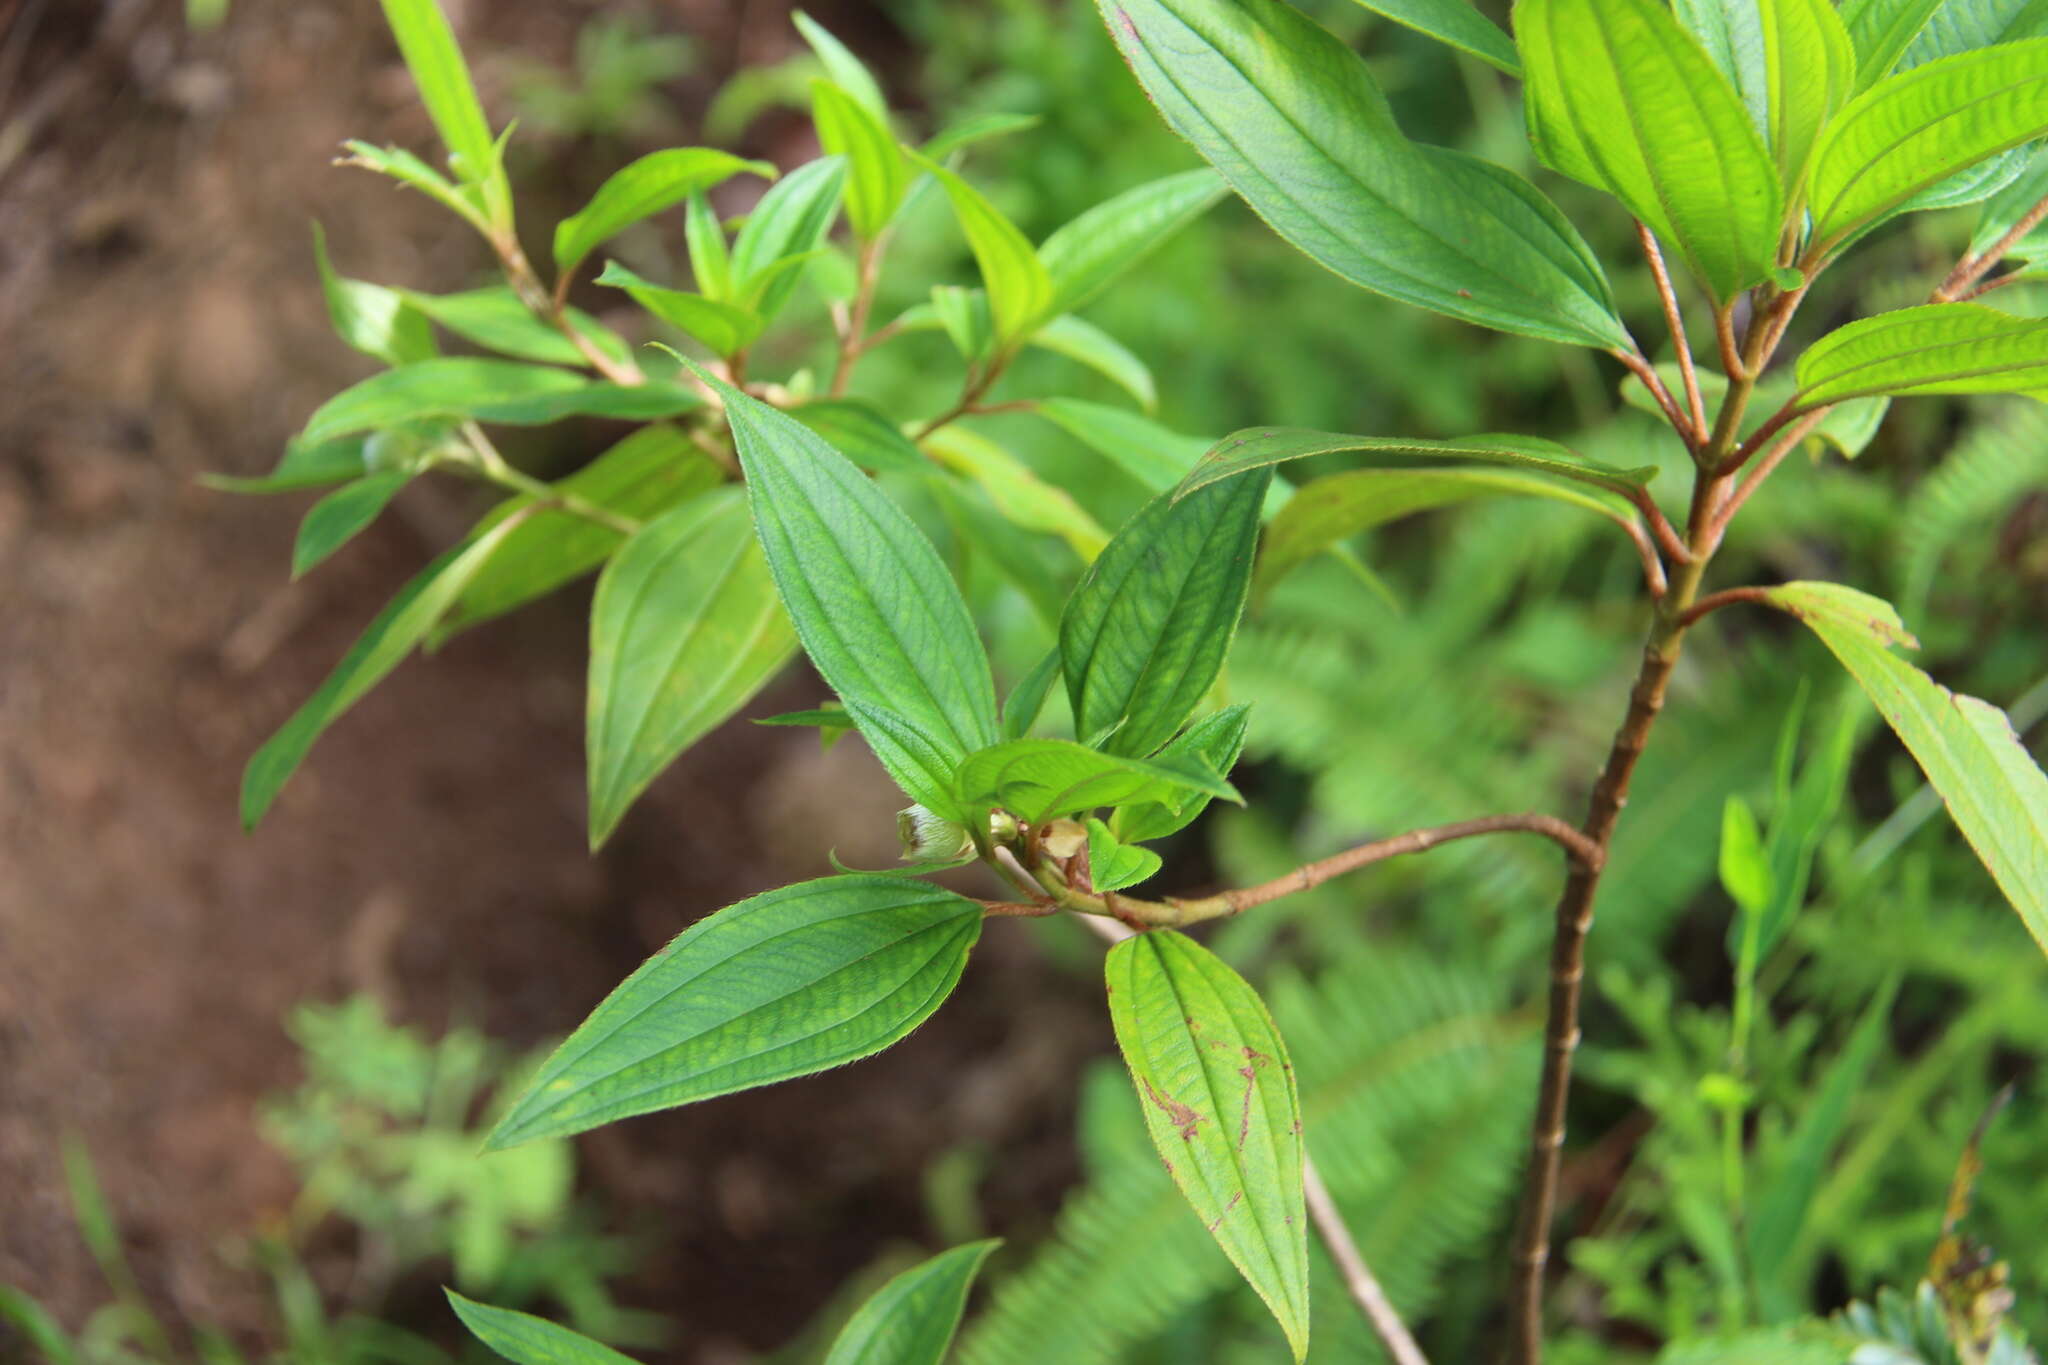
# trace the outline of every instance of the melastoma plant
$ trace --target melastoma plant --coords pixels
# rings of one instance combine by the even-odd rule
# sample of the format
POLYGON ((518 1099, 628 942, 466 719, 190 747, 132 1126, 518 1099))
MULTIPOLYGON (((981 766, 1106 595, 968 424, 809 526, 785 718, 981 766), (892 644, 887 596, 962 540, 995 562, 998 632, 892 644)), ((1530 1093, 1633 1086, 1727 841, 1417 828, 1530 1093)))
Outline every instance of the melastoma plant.
MULTIPOLYGON (((446 174, 407 152, 352 144, 349 160, 427 194, 480 233, 505 273, 501 286, 431 296, 322 274, 341 335, 391 367, 322 405, 263 488, 340 483, 305 520, 297 567, 328 555, 414 477, 441 468, 501 484, 511 497, 411 583, 248 769, 243 810, 253 824, 322 730, 412 649, 600 568, 592 616, 588 736, 593 843, 676 754, 750 698, 801 647, 837 702, 784 720, 858 732, 907 797, 905 870, 839 875, 771 890, 702 918, 620 985, 542 1067, 491 1136, 506 1147, 847 1064, 895 1043, 943 1004, 989 919, 1077 915, 1108 937, 1106 1005, 1155 1145, 1202 1225, 1268 1306, 1294 1359, 1309 1352, 1310 1235, 1320 1237, 1391 1359, 1423 1358, 1348 1235, 1309 1161, 1289 1050, 1254 987, 1187 933, 1377 861, 1463 839, 1534 835, 1561 853, 1541 1076, 1504 1299, 1510 1361, 1543 1356, 1545 1285, 1586 956, 1605 857, 1688 633, 1725 608, 1787 612, 1818 635, 1897 733, 2034 937, 2048 943, 2048 782, 1995 707, 1945 690, 1895 651, 1914 643, 1894 609, 1849 584, 1709 585, 1728 526, 1783 461, 1816 441, 1853 456, 1897 397, 2048 391, 2048 324, 1983 302, 2048 245, 2048 9, 1998 0, 1678 0, 1518 0, 1511 37, 1460 0, 1414 0, 1388 13, 1518 80, 1536 154, 1631 218, 1661 312, 1629 325, 1598 256, 1541 190, 1500 165, 1406 139, 1363 61, 1283 0, 1099 0, 1106 28, 1165 120, 1214 166, 1121 195, 1035 246, 953 169, 963 146, 1010 125, 982 121, 913 148, 860 63, 805 20, 823 69, 813 110, 826 157, 779 177, 732 235, 705 198, 720 180, 775 171, 710 148, 659 151, 620 170, 555 231, 545 271, 521 250, 501 153, 432 0, 385 0, 386 11, 450 155, 446 174), (1534 497, 1610 521, 1639 555, 1647 628, 1638 677, 1583 816, 1498 812, 1381 839, 1259 885, 1191 897, 1140 889, 1162 866, 1148 845, 1229 800, 1246 708, 1220 704, 1219 680, 1254 574, 1279 575, 1390 514, 1479 495, 1534 497), (1071 312, 1229 186, 1285 239, 1349 283, 1459 320, 1612 356, 1690 453, 1690 486, 1667 498, 1644 468, 1608 467, 1531 435, 1432 440, 1263 426, 1228 437, 1189 467, 1164 446, 1125 455, 1158 494, 1113 535, 1012 456, 960 433, 1023 347, 1061 349, 1149 396, 1142 365, 1071 312), (958 510, 960 535, 1002 561, 1020 531, 1059 536, 1086 572, 1047 612, 1057 644, 1000 697, 974 616, 942 557, 895 496, 914 485, 958 510), (1982 202, 1972 249, 1913 306, 1858 319, 1790 347, 1801 308, 1867 236, 1909 211, 1982 202), (567 300, 608 239, 669 206, 682 206, 693 288, 646 280, 614 261, 597 273, 694 354, 635 348, 567 300), (877 327, 874 289, 905 203, 933 190, 948 201, 982 274, 877 327), (957 402, 906 418, 849 395, 862 356, 914 328, 943 328, 962 358, 957 402), (485 431, 578 412, 647 422, 585 470, 549 485, 513 470, 485 431), (830 379, 753 374, 752 348, 807 280, 833 299, 830 379), (1320 479, 1289 498, 1276 467, 1346 451, 1373 472, 1320 479), (987 899, 955 893, 918 874, 977 861, 1007 889, 987 899), (440 356, 436 326, 496 354, 440 356), (1040 713, 1062 692, 1072 730, 1042 734, 1040 713)), ((860 1310, 829 1355, 840 1363, 940 1361, 989 1244, 973 1244, 906 1272, 860 1310)), ((526 1365, 619 1358, 544 1321, 457 1300, 482 1339, 526 1365)), ((1844 1349, 1840 1326, 1789 1328, 1700 1360, 1844 1349)), ((1750 967, 1785 925, 1750 918, 1740 940, 1750 967)))

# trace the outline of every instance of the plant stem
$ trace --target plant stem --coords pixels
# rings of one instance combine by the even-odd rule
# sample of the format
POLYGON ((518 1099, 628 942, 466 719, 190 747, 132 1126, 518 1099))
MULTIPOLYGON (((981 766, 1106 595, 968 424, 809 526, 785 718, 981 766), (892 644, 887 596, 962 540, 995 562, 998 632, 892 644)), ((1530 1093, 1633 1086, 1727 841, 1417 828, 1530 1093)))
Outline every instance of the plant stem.
POLYGON ((2048 217, 2048 197, 2044 197, 2016 222, 2011 229, 1981 255, 1965 255, 1932 295, 1932 302, 1951 302, 1963 294, 2004 257, 2011 248, 2048 217))
POLYGON ((535 506, 551 506, 630 537, 641 528, 642 523, 611 511, 572 493, 559 489, 516 469, 507 462, 474 421, 466 421, 461 428, 476 459, 472 467, 486 480, 512 492, 532 498, 535 506))
POLYGON ((1652 272, 1675 348, 1687 401, 1687 410, 1695 444, 1706 439, 1708 426, 1690 347, 1685 332, 1679 303, 1657 241, 1647 226, 1638 221, 1636 226, 1644 254, 1652 272))
POLYGON ((607 355, 578 328, 567 312, 567 293, 571 278, 566 274, 560 278, 552 294, 544 288, 518 240, 506 234, 491 234, 490 239, 513 290, 535 316, 562 333, 593 368, 611 382, 628 387, 645 384, 645 375, 630 357, 622 363, 607 355))
POLYGON ((854 369, 869 344, 866 331, 870 319, 885 236, 880 236, 863 244, 859 251, 856 294, 845 327, 842 331, 829 396, 837 398, 844 394, 854 369))

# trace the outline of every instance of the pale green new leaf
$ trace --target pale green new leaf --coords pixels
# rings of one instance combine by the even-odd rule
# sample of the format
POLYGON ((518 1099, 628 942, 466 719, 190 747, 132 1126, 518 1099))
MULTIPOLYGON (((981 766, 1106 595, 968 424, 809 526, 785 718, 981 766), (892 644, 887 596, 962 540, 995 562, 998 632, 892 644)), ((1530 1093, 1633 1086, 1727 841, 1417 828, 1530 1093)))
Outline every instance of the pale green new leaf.
POLYGON ((1017 227, 963 178, 928 158, 919 157, 922 168, 934 177, 943 189, 980 270, 989 301, 998 345, 1006 346, 1020 340, 1051 313, 1055 296, 1055 283, 1029 241, 1017 227))
POLYGON ((557 271, 573 272, 592 250, 624 229, 745 171, 772 180, 777 172, 770 163, 746 160, 723 151, 707 148, 671 148, 644 155, 609 176, 583 208, 557 225, 552 244, 557 271))
POLYGON ((344 343, 391 366, 400 366, 433 357, 438 351, 428 320, 411 306, 404 292, 337 275, 332 266, 321 225, 314 223, 315 260, 332 326, 344 343))
POLYGON ((1930 304, 1896 310, 1853 322, 1822 337, 1802 354, 1797 365, 1801 405, 1810 407, 1873 394, 2020 393, 2048 391, 2048 319, 2020 318, 1978 303, 1930 304))
POLYGON ((1263 470, 1183 494, 1160 494, 1139 511, 1093 563, 1068 602, 1058 629, 1063 668, 1078 735, 1117 754, 1144 755, 1166 743, 1194 710, 1222 667, 1248 592, 1263 498, 1270 475, 1263 470))
POLYGON ((243 773, 240 816, 246 829, 255 827, 318 737, 364 694, 408 656, 459 595, 475 573, 520 522, 514 516, 482 536, 450 548, 407 583, 382 610, 319 688, 250 759, 243 773))
POLYGON ((292 578, 296 579, 317 566, 373 522, 396 494, 415 476, 414 471, 401 469, 369 474, 327 494, 309 509, 300 526, 293 548, 292 578))
POLYGON ((714 379, 721 394, 747 481, 755 523, 776 583, 807 654, 857 719, 878 757, 916 801, 941 814, 952 814, 947 791, 932 790, 920 755, 928 749, 952 765, 994 741, 997 731, 993 683, 986 656, 963 598, 932 545, 901 510, 857 467, 802 423, 714 379), (907 746, 900 729, 905 726, 924 743, 907 746))
POLYGON ((1776 159, 1788 198, 1800 179, 1818 131, 1854 91, 1856 54, 1848 33, 1830 0, 1677 0, 1676 13, 1735 88, 1776 159))
POLYGON ((539 1069, 486 1143, 493 1148, 579 1132, 613 1121, 820 1071, 871 1055, 901 1039, 933 1012, 955 986, 983 921, 979 904, 940 888, 904 877, 860 874, 824 878, 771 891, 721 910, 687 929, 622 983, 539 1069))
POLYGON ((357 140, 349 140, 343 144, 349 155, 336 164, 367 169, 399 181, 403 185, 421 191, 486 234, 492 230, 491 225, 468 191, 459 189, 440 173, 411 153, 399 148, 382 148, 357 140))
POLYGON ((1034 128, 1042 121, 1040 116, 1009 113, 993 113, 973 116, 945 128, 926 142, 920 149, 923 155, 937 161, 943 161, 956 152, 981 141, 1034 128))
POLYGON ((733 241, 729 261, 734 302, 742 303, 772 321, 802 277, 794 265, 822 246, 838 213, 847 170, 845 158, 827 155, 805 165, 779 180, 758 202, 733 241))
POLYGON ((1092 562, 1108 542, 1108 534, 1066 491, 1041 479, 1027 464, 987 438, 956 425, 937 430, 923 439, 923 447, 939 464, 980 485, 1004 516, 1022 528, 1061 537, 1084 563, 1092 562))
POLYGON ((2048 951, 2048 781, 2001 710, 1977 698, 1954 694, 1890 652, 1888 644, 1912 644, 1889 604, 1835 584, 1789 583, 1765 591, 1766 600, 1804 619, 1857 681, 1916 760, 1965 837, 2044 951, 2048 951))
POLYGON ((1147 182, 1094 206, 1051 234, 1038 248, 1038 255, 1052 280, 1054 292, 1049 311, 1062 313, 1084 306, 1111 283, 1208 210, 1229 191, 1213 170, 1199 169, 1147 182))
POLYGON ((634 301, 656 317, 701 342, 721 357, 729 357, 756 341, 765 328, 766 318, 735 303, 716 300, 705 295, 653 284, 611 259, 594 282, 623 289, 634 301))
POLYGON ((1513 42, 1494 22, 1483 16, 1469 0, 1357 0, 1365 8, 1480 59, 1512 77, 1521 78, 1522 71, 1513 42))
POLYGON ((970 756, 959 768, 955 783, 962 808, 971 811, 998 806, 1031 823, 1098 808, 1156 802, 1177 813, 1196 794, 1242 803, 1234 788, 1198 758, 1160 755, 1149 761, 1105 753, 1065 739, 1023 738, 999 743, 970 756))
POLYGON ((1292 1066, 1269 1013, 1253 988, 1210 951, 1176 931, 1154 931, 1123 940, 1110 949, 1105 967, 1114 1032, 1138 1091, 1149 1134, 1173 1178, 1211 1235, 1276 1316, 1298 1362, 1307 1353, 1309 1297, 1301 1119, 1292 1066))
POLYGON ((1160 855, 1148 849, 1123 843, 1101 819, 1090 815, 1085 821, 1088 839, 1088 861, 1090 881, 1093 890, 1098 893, 1119 891, 1142 882, 1158 872, 1163 863, 1160 855))
MULTIPOLYGON (((1154 760, 1163 764, 1193 764, 1227 777, 1242 751, 1248 726, 1249 704, 1239 703, 1195 722, 1163 748, 1154 760)), ((1187 826, 1207 807, 1209 798, 1205 795, 1188 799, 1176 809, 1162 803, 1126 803, 1113 816, 1112 830, 1119 839, 1132 843, 1162 838, 1187 826)))
POLYGON ((864 110, 886 124, 888 113, 886 102, 879 84, 863 62, 835 36, 800 9, 791 15, 795 27, 816 55, 831 81, 861 105, 864 110))
POLYGON ((689 501, 648 524, 621 547, 600 578, 592 607, 587 722, 590 841, 593 849, 604 842, 634 800, 677 756, 753 697, 789 661, 797 645, 750 524, 742 490, 726 487, 689 501))
MULTIPOLYGON (((509 286, 497 285, 443 296, 400 290, 407 303, 449 331, 500 354, 543 363, 585 367, 590 362, 565 333, 537 317, 509 286)), ((627 360, 631 350, 621 338, 581 310, 569 307, 564 314, 580 333, 615 362, 627 360)))
POLYGON ((942 1365, 964 1312, 967 1296, 983 1261, 1001 1240, 991 1239, 952 1248, 894 1277, 860 1307, 835 1339, 823 1365, 942 1365))
POLYGON ((912 177, 904 153, 881 116, 871 111, 838 84, 821 80, 812 82, 813 121, 822 147, 829 154, 845 157, 849 170, 845 193, 846 215, 857 236, 870 243, 885 228, 903 201, 912 177))
POLYGON ((1850 101, 1824 130, 1814 150, 1809 195, 1816 249, 1824 252, 1861 226, 1899 207, 1918 193, 1994 155, 2048 133, 2048 37, 1950 55, 1884 79, 1850 101))
POLYGON ((1729 794, 1724 803, 1717 869, 1721 885, 1746 918, 1752 919, 1764 912, 1774 896, 1773 876, 1762 833, 1753 810, 1739 795, 1729 794))
POLYGON ((1555 207, 1525 181, 1496 165, 1407 141, 1361 58, 1319 26, 1280 0, 1097 0, 1113 38, 1168 124, 1191 143, 1280 235, 1336 274, 1364 288, 1473 323, 1559 342, 1605 348, 1628 344, 1597 259, 1555 207))
POLYGON ((723 225, 704 194, 698 191, 688 198, 685 215, 685 241, 692 272, 699 292, 711 298, 727 302, 732 291, 730 248, 723 225))
POLYGON ((450 155, 455 172, 462 181, 481 184, 492 178, 502 179, 493 138, 453 32, 435 0, 382 0, 384 14, 429 115, 450 155))
POLYGON ((1704 286, 1721 302, 1769 276, 1774 266, 1784 212, 1779 176, 1755 124, 1712 60, 1660 0, 1517 0, 1514 27, 1525 64, 1531 139, 1544 160, 1559 171, 1612 194, 1659 237, 1676 246, 1704 286))
POLYGON ((631 1358, 554 1322, 533 1315, 472 1301, 451 1289, 443 1289, 453 1309, 472 1333, 495 1353, 516 1365, 635 1365, 631 1358))
POLYGON ((1036 328, 1028 339, 1028 345, 1058 354, 1094 370, 1111 380, 1137 400, 1144 411, 1151 412, 1157 408, 1157 390, 1152 374, 1143 361, 1114 338, 1092 323, 1071 314, 1055 317, 1036 328))
POLYGON ((1174 494, 1180 499, 1205 486, 1250 470, 1317 455, 1346 452, 1407 457, 1449 458, 1528 470, 1627 495, 1647 485, 1657 472, 1654 466, 1624 469, 1581 459, 1566 447, 1540 438, 1493 434, 1450 440, 1367 437, 1289 428, 1251 428, 1223 438, 1186 477, 1174 494))

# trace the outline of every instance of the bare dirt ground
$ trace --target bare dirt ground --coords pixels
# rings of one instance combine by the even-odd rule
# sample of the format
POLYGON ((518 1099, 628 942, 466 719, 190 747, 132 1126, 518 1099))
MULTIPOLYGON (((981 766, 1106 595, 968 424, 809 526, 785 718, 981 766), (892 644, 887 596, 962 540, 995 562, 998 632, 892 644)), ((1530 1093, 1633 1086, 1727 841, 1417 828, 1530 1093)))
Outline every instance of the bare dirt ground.
MULTIPOLYGON (((368 369, 329 335, 309 255, 308 219, 319 218, 348 273, 439 290, 475 282, 478 249, 424 203, 327 163, 344 135, 424 147, 429 134, 369 0, 237 1, 223 30, 192 36, 172 3, 0 0, 0 712, 0 1281, 28 1289, 74 1328, 104 1295, 61 1193, 57 1141, 75 1132, 95 1156, 147 1290, 176 1317, 223 1323, 252 1345, 266 1337, 265 1297, 216 1248, 279 1212, 294 1192, 288 1167, 257 1135, 252 1106, 296 1079, 280 1021, 292 1002, 375 989, 410 1021, 470 1018, 515 1044, 562 1032, 643 956, 698 915, 751 892, 821 870, 828 845, 855 863, 891 856, 893 797, 857 744, 821 757, 808 733, 729 726, 665 777, 601 858, 582 847, 582 589, 407 664, 326 738, 258 834, 238 832, 234 797, 241 762, 314 686, 380 602, 482 505, 463 489, 418 488, 357 544, 298 586, 285 583, 297 499, 264 504, 199 488, 199 471, 261 472, 317 401, 368 369)), ((1076 1052, 1105 1042, 1084 988, 1044 968, 1024 935, 996 926, 942 1020, 883 1058, 827 1076, 607 1130, 584 1141, 585 1182, 621 1222, 653 1231, 653 1259, 625 1296, 675 1323, 678 1361, 713 1362, 780 1342, 847 1275, 892 1240, 927 1238, 916 1172, 936 1151, 975 1137, 1004 1153, 982 1193, 997 1222, 1047 1209, 1068 1172, 1066 1076, 1076 1052)), ((659 13, 663 28, 699 34, 714 59, 676 97, 700 100, 719 70, 785 45, 784 7, 680 0, 659 13)), ((581 7, 451 5, 472 47, 564 61, 581 7)), ((793 675, 754 714, 811 704, 819 685, 793 675)), ((572 156, 556 155, 556 194, 571 200, 594 179, 572 156)), ((544 461, 587 455, 608 434, 593 427, 536 454, 544 461)))

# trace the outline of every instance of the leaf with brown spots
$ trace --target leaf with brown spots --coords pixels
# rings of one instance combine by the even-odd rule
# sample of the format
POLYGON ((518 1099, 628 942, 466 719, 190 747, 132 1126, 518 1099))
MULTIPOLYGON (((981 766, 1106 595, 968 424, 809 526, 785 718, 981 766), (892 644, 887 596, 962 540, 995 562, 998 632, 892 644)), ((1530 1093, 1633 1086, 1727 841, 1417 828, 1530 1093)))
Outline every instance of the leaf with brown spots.
POLYGON ((1270 1014, 1252 987, 1220 959, 1182 933, 1154 930, 1114 946, 1105 964, 1114 1030, 1142 1101, 1146 1126, 1171 1176, 1226 1255, 1272 1309, 1299 1361, 1307 1347, 1309 1306, 1301 1124, 1293 1070, 1270 1014))

